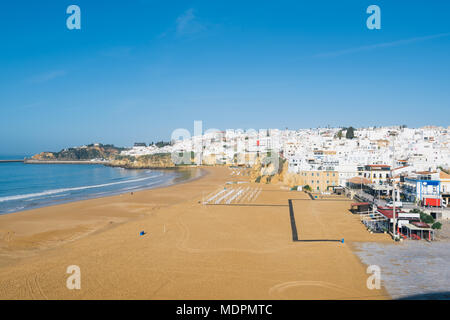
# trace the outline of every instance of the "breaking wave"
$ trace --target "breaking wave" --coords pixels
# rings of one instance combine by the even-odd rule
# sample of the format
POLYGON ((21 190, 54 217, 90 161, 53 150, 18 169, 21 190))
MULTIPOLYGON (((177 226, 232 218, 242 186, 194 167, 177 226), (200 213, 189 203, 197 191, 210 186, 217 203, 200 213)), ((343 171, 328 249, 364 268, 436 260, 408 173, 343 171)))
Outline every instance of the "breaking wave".
POLYGON ((25 194, 0 197, 0 202, 10 201, 15 200, 20 200, 52 195, 70 191, 77 191, 81 190, 98 188, 111 186, 113 185, 126 184, 138 182, 153 179, 154 179, 163 175, 161 174, 158 175, 149 177, 147 177, 127 180, 123 181, 94 185, 77 187, 56 189, 43 191, 42 192, 25 194))

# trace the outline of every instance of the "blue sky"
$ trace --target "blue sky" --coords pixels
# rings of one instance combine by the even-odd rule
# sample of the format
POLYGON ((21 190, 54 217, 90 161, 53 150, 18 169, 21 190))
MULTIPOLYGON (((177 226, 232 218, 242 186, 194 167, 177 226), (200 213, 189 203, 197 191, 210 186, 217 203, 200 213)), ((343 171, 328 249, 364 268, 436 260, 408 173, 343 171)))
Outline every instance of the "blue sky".
POLYGON ((229 1, 161 1, 139 0, 122 1, 70 0, 72 1, 12 1, 2 3, 0 14, 0 154, 27 154, 96 142, 130 145, 136 141, 149 142, 169 138, 172 130, 183 127, 193 131, 193 120, 203 120, 203 128, 307 128, 321 126, 362 126, 402 124, 414 127, 430 124, 448 126, 450 115, 450 1, 229 1), (66 29, 66 8, 72 4, 80 5, 82 30, 66 29), (369 30, 366 26, 366 7, 376 3, 381 9, 381 30, 369 30))

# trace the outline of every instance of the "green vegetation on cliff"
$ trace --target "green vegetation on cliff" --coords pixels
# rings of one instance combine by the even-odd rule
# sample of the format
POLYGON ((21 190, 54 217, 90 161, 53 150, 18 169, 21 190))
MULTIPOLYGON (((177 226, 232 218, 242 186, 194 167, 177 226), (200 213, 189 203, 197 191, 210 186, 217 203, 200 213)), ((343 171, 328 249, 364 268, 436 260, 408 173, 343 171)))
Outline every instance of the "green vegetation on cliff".
POLYGON ((154 145, 159 148, 161 148, 165 146, 171 145, 171 143, 170 142, 160 141, 155 143, 153 142, 149 145, 154 145))
POLYGON ((105 145, 101 144, 91 144, 89 145, 80 147, 76 147, 64 149, 58 152, 43 152, 32 157, 35 160, 51 160, 74 161, 84 160, 101 159, 112 159, 122 151, 127 149, 124 148, 116 147, 110 144, 105 145))

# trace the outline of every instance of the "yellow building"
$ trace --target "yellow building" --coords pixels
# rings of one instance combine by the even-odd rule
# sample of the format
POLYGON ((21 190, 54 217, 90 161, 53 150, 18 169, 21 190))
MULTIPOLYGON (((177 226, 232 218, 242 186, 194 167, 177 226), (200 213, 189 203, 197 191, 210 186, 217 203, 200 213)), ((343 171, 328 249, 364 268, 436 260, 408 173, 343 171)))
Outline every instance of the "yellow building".
POLYGON ((324 171, 315 170, 311 171, 300 171, 299 174, 301 182, 301 185, 306 186, 304 185, 309 185, 313 191, 317 192, 330 191, 334 186, 338 186, 339 176, 338 171, 324 171))

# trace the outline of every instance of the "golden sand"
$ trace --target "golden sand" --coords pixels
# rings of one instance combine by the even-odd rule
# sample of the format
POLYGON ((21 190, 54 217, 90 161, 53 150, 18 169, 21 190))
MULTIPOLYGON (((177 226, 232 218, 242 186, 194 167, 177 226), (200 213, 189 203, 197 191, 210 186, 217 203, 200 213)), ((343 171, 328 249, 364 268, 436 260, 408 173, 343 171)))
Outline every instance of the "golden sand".
POLYGON ((331 198, 313 201, 303 192, 289 191, 281 185, 247 184, 241 186, 263 189, 256 199, 228 205, 203 205, 201 200, 226 186, 225 182, 245 179, 231 176, 228 167, 204 168, 207 174, 200 179, 168 187, 97 199, 76 202, 0 216, 0 298, 5 299, 378 299, 389 298, 385 290, 368 290, 366 268, 352 251, 352 241, 390 241, 385 234, 369 234, 357 217, 348 212, 350 201, 343 198, 331 198), (78 265, 81 270, 81 290, 70 290, 66 288, 67 268, 71 265, 78 265), (344 237, 345 242, 293 242, 288 199, 292 200, 299 240, 339 240, 344 237), (138 236, 141 230, 147 233, 143 236, 138 236))

